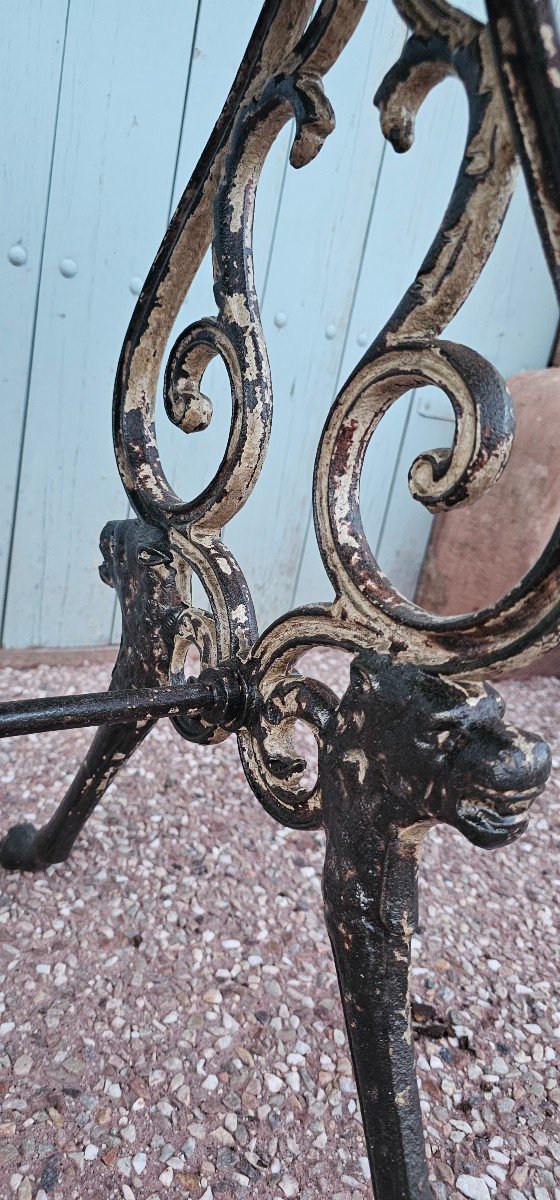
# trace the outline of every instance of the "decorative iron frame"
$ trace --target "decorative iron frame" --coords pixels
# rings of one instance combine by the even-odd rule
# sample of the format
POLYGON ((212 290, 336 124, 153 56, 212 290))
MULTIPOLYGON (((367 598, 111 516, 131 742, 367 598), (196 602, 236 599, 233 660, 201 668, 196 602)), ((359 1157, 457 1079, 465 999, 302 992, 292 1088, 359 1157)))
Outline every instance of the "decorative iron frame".
POLYGON ((423 453, 409 471, 412 495, 433 512, 476 501, 501 474, 511 449, 514 422, 509 392, 496 371, 474 351, 440 337, 464 301, 493 249, 513 191, 519 154, 554 282, 560 297, 560 50, 550 0, 487 0, 488 25, 480 24, 444 0, 393 0, 412 34, 376 94, 384 134, 400 153, 413 143, 415 115, 430 90, 450 74, 465 86, 469 105, 468 139, 453 194, 431 249, 395 312, 351 374, 327 416, 315 463, 313 498, 316 535, 335 600, 291 611, 259 636, 248 585, 220 532, 248 499, 265 460, 272 418, 272 384, 253 276, 252 231, 255 196, 262 164, 281 127, 295 117, 291 164, 301 168, 318 153, 335 120, 321 81, 359 24, 367 0, 322 0, 313 16, 314 0, 266 0, 230 93, 167 231, 136 305, 123 346, 114 393, 114 445, 121 478, 137 518, 108 524, 101 535, 102 579, 117 590, 123 615, 122 641, 108 694, 7 704, 0 709, 0 736, 79 725, 99 725, 91 747, 58 811, 42 830, 23 824, 9 831, 0 848, 0 861, 6 869, 36 870, 67 858, 76 837, 115 775, 158 718, 167 714, 183 738, 212 744, 236 731, 243 766, 254 793, 270 815, 287 826, 326 830, 325 910, 342 996, 377 1200, 426 1200, 430 1196, 412 1046, 409 987, 410 944, 416 921, 418 861, 425 833, 437 821, 449 822, 480 847, 502 846, 525 830, 529 806, 545 785, 551 762, 545 742, 505 724, 502 700, 481 678, 532 661, 560 638, 560 530, 524 579, 491 609, 448 619, 429 614, 402 597, 378 568, 361 525, 359 491, 364 453, 384 411, 405 391, 432 383, 444 390, 456 411, 453 448, 423 453), (203 374, 214 356, 222 359, 231 383, 232 415, 228 444, 212 482, 191 502, 175 495, 160 464, 154 418, 158 382, 173 324, 208 246, 212 246, 217 316, 194 322, 179 336, 167 360, 164 401, 168 418, 187 434, 208 426, 212 405, 201 389, 203 374), (349 687, 342 698, 296 668, 307 649, 332 646, 354 654, 349 687), (306 790, 302 780, 305 764, 292 742, 295 721, 310 724, 319 746, 318 780, 306 790), (185 653, 192 643, 199 649, 203 669, 198 680, 184 678, 185 653), (211 613, 192 605, 193 572, 205 587, 211 613))

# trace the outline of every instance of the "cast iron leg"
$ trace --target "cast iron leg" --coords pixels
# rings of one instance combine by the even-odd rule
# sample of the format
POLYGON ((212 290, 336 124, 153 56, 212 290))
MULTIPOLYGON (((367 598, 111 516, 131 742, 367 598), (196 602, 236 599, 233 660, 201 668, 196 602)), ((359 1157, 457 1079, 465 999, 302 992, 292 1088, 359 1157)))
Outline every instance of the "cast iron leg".
POLYGON ((417 925, 418 891, 416 873, 424 837, 432 824, 443 821, 461 831, 473 844, 487 848, 504 846, 524 830, 530 807, 547 782, 551 755, 542 740, 503 722, 504 704, 490 685, 447 680, 365 650, 351 664, 349 687, 324 727, 318 760, 326 850, 323 880, 326 920, 335 958, 362 1113, 376 1200, 430 1200, 411 1028, 409 982, 411 939, 417 925))
MULTIPOLYGON (((109 690, 124 691, 131 688, 156 688, 168 683, 175 633, 185 607, 177 582, 177 568, 166 532, 132 519, 107 524, 102 531, 100 545, 103 557, 100 573, 104 582, 116 588, 122 611, 121 643, 109 690)), ((27 822, 11 829, 0 846, 0 865, 7 869, 34 871, 67 859, 77 836, 119 770, 153 726, 155 720, 143 719, 99 728, 87 754, 61 804, 49 822, 40 831, 27 822)))
POLYGON ((132 724, 106 726, 99 729, 79 769, 62 802, 49 822, 38 830, 29 822, 11 828, 0 846, 0 865, 9 870, 36 871, 67 859, 81 830, 117 773, 152 727, 154 721, 143 721, 132 724))
POLYGON ((376 1200, 430 1200, 411 1033, 409 991, 410 939, 414 929, 417 900, 417 859, 412 847, 400 847, 396 837, 388 837, 382 858, 376 855, 369 860, 369 869, 337 858, 336 849, 328 839, 323 885, 327 926, 333 949, 354 1067, 376 1200))

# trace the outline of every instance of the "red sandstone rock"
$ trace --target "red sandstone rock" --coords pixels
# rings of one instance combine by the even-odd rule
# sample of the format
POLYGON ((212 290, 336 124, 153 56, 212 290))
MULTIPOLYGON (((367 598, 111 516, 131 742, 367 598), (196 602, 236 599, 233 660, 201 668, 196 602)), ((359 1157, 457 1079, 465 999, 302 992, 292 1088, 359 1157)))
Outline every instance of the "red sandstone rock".
MULTIPOLYGON (((440 614, 457 614, 472 611, 493 603, 512 587, 535 563, 560 518, 560 368, 523 372, 508 381, 514 400, 516 416, 516 432, 513 450, 505 472, 495 486, 475 505, 438 516, 434 520, 432 534, 417 589, 416 600, 422 607, 440 614)), ((545 655, 530 669, 531 673, 560 674, 560 648, 545 655)))

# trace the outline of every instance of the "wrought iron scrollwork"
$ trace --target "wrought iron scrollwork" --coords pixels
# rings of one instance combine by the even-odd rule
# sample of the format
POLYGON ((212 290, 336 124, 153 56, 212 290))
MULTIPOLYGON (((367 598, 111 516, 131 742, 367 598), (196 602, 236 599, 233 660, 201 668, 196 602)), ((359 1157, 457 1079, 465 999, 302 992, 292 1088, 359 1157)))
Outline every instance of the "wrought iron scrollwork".
POLYGON ((67 857, 74 839, 115 774, 156 718, 126 719, 126 692, 174 685, 178 702, 169 713, 179 733, 193 741, 214 742, 236 731, 244 770, 259 801, 274 818, 296 828, 326 827, 327 843, 324 882, 325 907, 352 1049, 377 1200, 410 1200, 429 1196, 411 1038, 408 985, 410 939, 415 925, 417 865, 424 836, 434 821, 450 822, 478 846, 502 845, 520 835, 551 766, 544 742, 505 724, 503 703, 482 677, 532 660, 560 637, 560 530, 524 579, 492 608, 450 619, 427 613, 400 594, 379 568, 365 537, 360 514, 360 477, 368 444, 388 407, 409 389, 435 384, 451 399, 456 425, 452 448, 427 450, 410 467, 412 496, 433 512, 475 502, 505 469, 515 423, 508 388, 491 365, 472 350, 441 338, 491 255, 515 186, 519 152, 553 276, 560 291, 560 53, 549 0, 487 0, 489 25, 475 21, 445 0, 393 0, 411 35, 376 93, 383 133, 399 153, 412 145, 416 115, 430 90, 453 74, 467 91, 469 117, 466 145, 453 193, 432 246, 396 310, 344 384, 326 419, 314 466, 313 507, 317 540, 335 600, 292 610, 259 635, 249 587, 223 536, 223 529, 251 496, 266 457, 272 418, 272 382, 253 273, 252 232, 256 190, 265 157, 283 125, 295 119, 291 164, 301 168, 319 152, 335 121, 322 81, 359 24, 367 0, 322 0, 314 14, 314 0, 266 0, 230 94, 167 231, 138 301, 124 342, 114 392, 113 423, 117 466, 137 519, 107 526, 102 536, 103 581, 116 587, 123 612, 123 639, 113 681, 124 720, 99 732, 61 808, 43 832, 20 826, 0 847, 2 865, 30 870, 67 857), (158 380, 165 369, 164 401, 166 416, 187 435, 208 427, 213 404, 203 391, 204 372, 215 356, 226 366, 233 409, 228 440, 214 479, 190 501, 175 494, 160 462, 155 421, 158 380), (199 319, 181 333, 165 362, 171 328, 208 247, 212 248, 217 316, 199 319), (341 648, 354 656, 349 689, 341 700, 325 684, 297 670, 305 651, 320 646, 341 648), (318 779, 309 787, 293 735, 298 720, 311 727, 319 747, 318 779), (198 648, 202 666, 199 710, 183 673, 189 646, 198 648), (192 573, 202 581, 211 612, 192 606, 192 573))

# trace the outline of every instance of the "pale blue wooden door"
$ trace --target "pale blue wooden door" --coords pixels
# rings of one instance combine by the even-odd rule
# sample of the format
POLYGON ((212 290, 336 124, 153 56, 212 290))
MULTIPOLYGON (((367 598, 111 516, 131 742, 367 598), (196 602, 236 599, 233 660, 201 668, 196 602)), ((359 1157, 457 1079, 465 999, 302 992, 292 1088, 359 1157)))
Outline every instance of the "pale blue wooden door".
MULTIPOLYGON (((112 456, 110 421, 112 385, 119 349, 139 285, 226 94, 261 3, 255 0, 119 0, 23 0, 6 14, 0 50, 2 105, 8 135, 0 212, 0 355, 6 465, 0 486, 0 585, 3 597, 2 639, 7 646, 103 644, 118 635, 113 594, 97 580, 98 534, 106 520, 126 515, 126 505, 112 456)), ((243 513, 229 526, 228 541, 247 574, 263 625, 293 603, 326 598, 330 591, 315 546, 309 508, 313 460, 320 429, 337 388, 399 300, 432 238, 449 195, 465 137, 467 104, 459 86, 447 82, 430 97, 419 118, 416 144, 408 155, 398 158, 382 139, 371 99, 385 70, 396 60, 405 32, 390 0, 371 0, 357 34, 326 81, 338 127, 315 162, 300 173, 288 167, 289 129, 277 141, 264 172, 257 206, 256 267, 275 386, 275 415, 270 451, 259 485, 243 513)), ((449 335, 481 350, 506 374, 547 363, 559 316, 524 191, 520 185, 494 257, 449 335)), ((410 593, 414 585, 429 532, 429 516, 408 497, 405 473, 419 450, 447 443, 452 428, 438 393, 405 397, 385 418, 368 455, 362 488, 367 534, 385 569, 410 593)), ((212 475, 225 442, 230 412, 223 372, 215 365, 204 382, 213 398, 215 417, 208 431, 188 439, 159 419, 164 463, 175 485, 189 496, 212 475)), ((204 264, 177 326, 214 311, 209 262, 204 264)), ((482 0, 462 5, 481 17, 482 0)))

